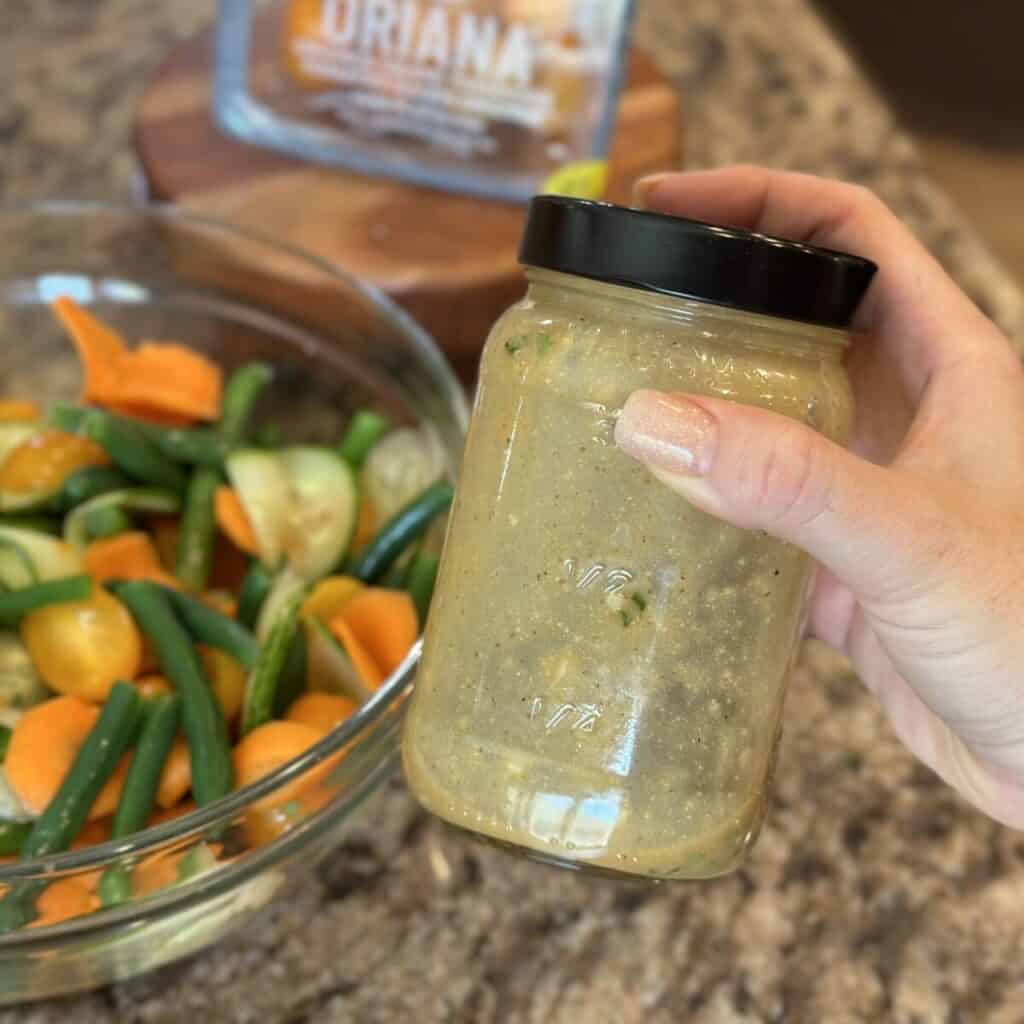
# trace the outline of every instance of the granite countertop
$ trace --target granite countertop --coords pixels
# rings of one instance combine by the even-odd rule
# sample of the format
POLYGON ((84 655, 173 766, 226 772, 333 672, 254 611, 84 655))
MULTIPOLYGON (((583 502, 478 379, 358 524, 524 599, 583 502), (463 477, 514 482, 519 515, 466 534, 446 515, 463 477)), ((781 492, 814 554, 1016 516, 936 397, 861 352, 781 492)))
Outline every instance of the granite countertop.
MULTIPOLYGON (((807 645, 789 699, 775 797, 765 832, 746 869, 714 883, 647 887, 594 882, 510 858, 455 835, 416 810, 397 779, 374 797, 337 853, 295 885, 262 925, 187 962, 97 993, 0 1013, 0 1024, 215 1021, 302 1024, 309 1022, 485 1022, 546 1024, 814 1022, 1021 1022, 1024 1009, 1024 836, 994 825, 968 807, 902 749, 845 663, 819 645, 807 645)), ((873 187, 908 221, 979 303, 1019 341, 1024 342, 1024 299, 947 199, 930 183, 909 140, 804 0, 640 0, 639 38, 685 91, 687 160, 695 166, 749 160, 845 177, 873 187)), ((0 17, 0 197, 128 196, 135 171, 130 145, 132 114, 145 79, 175 40, 199 28, 212 16, 212 0, 3 0, 0 17)))

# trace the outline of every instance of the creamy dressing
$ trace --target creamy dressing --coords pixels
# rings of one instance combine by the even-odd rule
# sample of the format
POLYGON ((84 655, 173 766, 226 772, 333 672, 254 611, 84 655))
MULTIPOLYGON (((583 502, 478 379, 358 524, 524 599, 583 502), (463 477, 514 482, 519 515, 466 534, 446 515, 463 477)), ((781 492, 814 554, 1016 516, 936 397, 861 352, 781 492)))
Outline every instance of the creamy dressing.
POLYGON ((779 731, 782 700, 801 626, 810 562, 801 552, 760 532, 744 531, 713 520, 667 489, 612 443, 614 421, 627 396, 639 387, 706 393, 774 409, 844 441, 853 410, 841 358, 844 334, 535 270, 530 295, 501 318, 488 340, 455 509, 405 735, 404 762, 409 785, 428 809, 457 825, 550 859, 635 875, 671 878, 707 877, 735 868, 759 829, 779 731))

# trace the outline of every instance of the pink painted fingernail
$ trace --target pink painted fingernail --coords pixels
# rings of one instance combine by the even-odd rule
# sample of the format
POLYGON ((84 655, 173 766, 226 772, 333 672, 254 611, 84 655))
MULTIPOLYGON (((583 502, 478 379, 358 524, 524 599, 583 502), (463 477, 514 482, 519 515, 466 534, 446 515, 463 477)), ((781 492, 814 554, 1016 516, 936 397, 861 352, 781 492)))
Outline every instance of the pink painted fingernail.
POLYGON ((717 441, 717 420, 701 406, 683 396, 651 390, 639 390, 629 397, 616 423, 615 440, 619 447, 629 455, 655 468, 672 473, 694 476, 705 476, 710 469, 717 441))

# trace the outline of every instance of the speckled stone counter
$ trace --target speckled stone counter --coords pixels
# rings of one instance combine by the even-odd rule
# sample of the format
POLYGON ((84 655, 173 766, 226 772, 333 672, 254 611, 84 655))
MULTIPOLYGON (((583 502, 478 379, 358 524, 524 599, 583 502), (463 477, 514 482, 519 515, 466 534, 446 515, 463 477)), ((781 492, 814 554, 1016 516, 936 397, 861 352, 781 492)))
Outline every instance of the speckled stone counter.
MULTIPOLYGON (((709 884, 650 887, 597 883, 511 859, 454 835, 416 810, 397 780, 372 800, 337 853, 278 902, 263 925, 183 964, 91 995, 0 1013, 0 1024, 238 1022, 266 1024, 492 1022, 496 1024, 705 1024, 894 1022, 1015 1024, 1024 1020, 1024 839, 973 812, 901 748, 846 665, 819 645, 808 645, 789 700, 774 803, 765 832, 746 870, 709 884)), ((1024 342, 1024 300, 975 235, 923 174, 912 145, 803 0, 640 0, 638 35, 686 93, 687 161, 695 166, 749 160, 840 176, 871 185, 903 215, 984 308, 1024 342)), ((128 196, 135 170, 129 142, 133 109, 145 79, 173 41, 211 17, 213 0, 4 0, 0 7, 0 194, 5 200, 48 196, 128 196)))

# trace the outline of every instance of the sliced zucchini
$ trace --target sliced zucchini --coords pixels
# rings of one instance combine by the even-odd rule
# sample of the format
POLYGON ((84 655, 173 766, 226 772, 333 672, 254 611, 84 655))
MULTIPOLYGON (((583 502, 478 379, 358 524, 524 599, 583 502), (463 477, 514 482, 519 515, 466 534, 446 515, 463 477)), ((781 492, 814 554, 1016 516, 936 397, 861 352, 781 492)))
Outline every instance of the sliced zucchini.
POLYGON ((307 685, 310 690, 335 693, 361 703, 373 694, 363 683, 346 651, 324 624, 314 617, 306 616, 303 621, 306 633, 307 669, 307 685))
POLYGON ((363 492, 372 503, 377 521, 386 522, 431 484, 444 476, 447 469, 444 448, 434 432, 427 429, 401 428, 388 433, 373 446, 366 459, 360 477, 360 485, 363 492))
POLYGON ((0 582, 12 589, 23 587, 35 583, 79 574, 82 570, 82 560, 78 550, 61 540, 30 529, 0 526, 0 582))
POLYGON ((8 783, 1 767, 0 770, 0 821, 18 823, 27 822, 33 820, 32 816, 24 807, 8 783))
POLYGON ((0 634, 0 709, 9 709, 20 712, 45 700, 52 695, 37 673, 29 653, 20 640, 17 634, 4 629, 0 634))
POLYGON ((291 487, 289 475, 279 454, 250 448, 234 451, 226 460, 225 467, 228 475, 255 533, 261 561, 271 569, 278 568, 282 559, 291 505, 291 487))
POLYGON ((278 573, 260 609, 255 631, 256 637, 260 644, 265 643, 271 631, 281 615, 290 605, 295 595, 307 588, 308 584, 307 580, 296 574, 287 567, 278 573))
POLYGON ((348 548, 355 530, 358 516, 358 495, 355 477, 351 467, 334 451, 322 447, 302 446, 283 449, 278 455, 290 481, 291 504, 285 548, 288 566, 293 573, 307 580, 315 580, 327 574, 338 565, 348 548))
POLYGON ((83 548, 90 540, 88 525, 90 517, 100 509, 118 509, 125 512, 142 512, 156 514, 171 514, 180 511, 181 501, 177 496, 169 492, 147 487, 133 487, 101 494, 84 502, 71 511, 65 519, 63 533, 65 542, 76 548, 83 548))

